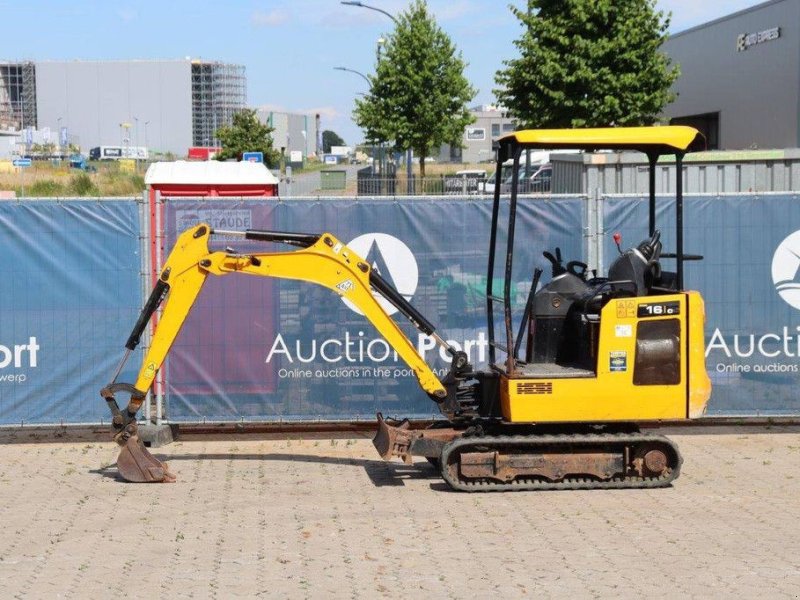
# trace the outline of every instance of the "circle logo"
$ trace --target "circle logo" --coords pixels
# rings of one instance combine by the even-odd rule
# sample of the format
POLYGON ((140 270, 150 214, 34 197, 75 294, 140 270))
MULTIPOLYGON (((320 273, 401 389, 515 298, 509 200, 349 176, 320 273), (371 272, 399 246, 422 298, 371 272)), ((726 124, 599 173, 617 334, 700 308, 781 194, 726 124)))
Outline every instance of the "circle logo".
MULTIPOLYGON (((372 269, 400 293, 407 300, 411 299, 417 288, 419 276, 418 266, 413 254, 407 245, 397 238, 383 233, 369 233, 358 236, 346 245, 366 261, 372 269)), ((373 295, 389 316, 396 313, 397 309, 380 294, 374 291, 373 295)), ((364 315, 362 311, 346 298, 342 298, 345 304, 356 313, 364 315)))
POLYGON ((774 254, 771 268, 772 278, 776 290, 783 300, 796 309, 800 310, 800 283, 797 279, 798 271, 800 271, 800 229, 786 237, 777 248, 774 254))

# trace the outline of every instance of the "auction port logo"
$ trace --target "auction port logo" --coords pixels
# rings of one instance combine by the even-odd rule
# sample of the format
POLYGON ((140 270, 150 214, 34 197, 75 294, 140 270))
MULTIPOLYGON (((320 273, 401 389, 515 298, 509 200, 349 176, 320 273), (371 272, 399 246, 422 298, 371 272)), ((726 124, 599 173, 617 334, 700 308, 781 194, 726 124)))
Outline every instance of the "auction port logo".
POLYGON ((783 300, 796 309, 800 310, 800 281, 796 280, 800 266, 800 229, 786 237, 779 245, 774 253, 771 270, 773 282, 776 290, 783 300))
MULTIPOLYGON (((418 266, 413 254, 407 245, 397 238, 383 233, 369 233, 358 236, 346 245, 366 260, 372 269, 392 286, 407 300, 411 300, 418 286, 419 275, 418 266)), ((386 312, 391 315, 398 311, 395 307, 379 294, 373 291, 373 295, 386 312)), ((354 304, 345 298, 341 298, 350 309, 359 314, 363 314, 354 304)))

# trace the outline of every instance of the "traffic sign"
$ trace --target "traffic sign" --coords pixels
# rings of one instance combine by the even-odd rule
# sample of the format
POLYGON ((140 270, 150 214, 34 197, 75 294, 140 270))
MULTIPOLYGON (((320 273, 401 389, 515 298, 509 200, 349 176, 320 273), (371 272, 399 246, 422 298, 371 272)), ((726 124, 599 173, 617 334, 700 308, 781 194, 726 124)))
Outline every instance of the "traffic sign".
POLYGON ((32 164, 32 160, 29 158, 19 158, 12 161, 12 165, 15 167, 30 167, 32 164))
POLYGON ((242 156, 242 160, 248 162, 264 163, 263 156, 263 152, 244 152, 242 156))

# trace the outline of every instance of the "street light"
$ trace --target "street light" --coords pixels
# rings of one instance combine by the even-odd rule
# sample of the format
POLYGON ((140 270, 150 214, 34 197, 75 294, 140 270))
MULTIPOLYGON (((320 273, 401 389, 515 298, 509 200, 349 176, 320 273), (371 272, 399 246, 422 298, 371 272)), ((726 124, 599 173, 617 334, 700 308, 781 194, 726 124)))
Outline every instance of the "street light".
POLYGON ((397 25, 398 21, 393 15, 386 11, 379 8, 367 5, 359 1, 349 0, 341 0, 340 4, 350 6, 360 7, 365 8, 379 12, 389 17, 397 25))
POLYGON ((363 78, 368 84, 371 89, 372 83, 368 77, 364 74, 358 71, 344 67, 338 66, 340 67, 334 67, 334 70, 349 72, 356 74, 363 78))
MULTIPOLYGON (((358 0, 340 0, 340 4, 348 6, 360 7, 379 12, 387 16, 398 26, 399 22, 395 16, 384 10, 373 6, 367 5, 358 0)), ((412 179, 412 151, 410 147, 406 153, 406 166, 408 185, 411 185, 412 179)), ((378 61, 380 61, 380 50, 382 43, 386 43, 382 37, 378 44, 377 52, 378 56, 378 61)))
POLYGON ((145 153, 146 155, 145 159, 149 158, 149 149, 148 142, 147 127, 150 121, 149 120, 144 122, 144 133, 145 153))
MULTIPOLYGON (((351 69, 344 67, 334 67, 334 71, 335 70, 353 73, 363 78, 368 84, 371 92, 372 83, 368 77, 364 74, 359 71, 351 69)), ((373 175, 375 167, 374 144, 373 145, 373 158, 372 169, 373 175)), ((363 95, 365 94, 359 93, 357 95, 363 95)), ((381 173, 383 171, 381 168, 381 173)))
POLYGON ((139 120, 137 116, 133 116, 135 124, 134 129, 134 142, 135 164, 136 171, 138 174, 138 126, 139 120))

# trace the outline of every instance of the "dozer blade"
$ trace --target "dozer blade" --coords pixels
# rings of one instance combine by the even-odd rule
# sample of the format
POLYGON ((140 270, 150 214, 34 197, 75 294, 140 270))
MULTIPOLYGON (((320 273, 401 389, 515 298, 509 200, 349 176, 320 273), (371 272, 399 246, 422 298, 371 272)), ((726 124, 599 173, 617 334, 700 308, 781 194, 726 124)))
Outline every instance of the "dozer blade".
POLYGON ((174 474, 169 471, 167 464, 156 459, 147 449, 137 434, 132 434, 123 445, 117 460, 117 466, 120 477, 126 481, 134 483, 150 483, 163 482, 168 483, 175 482, 176 478, 174 474))

